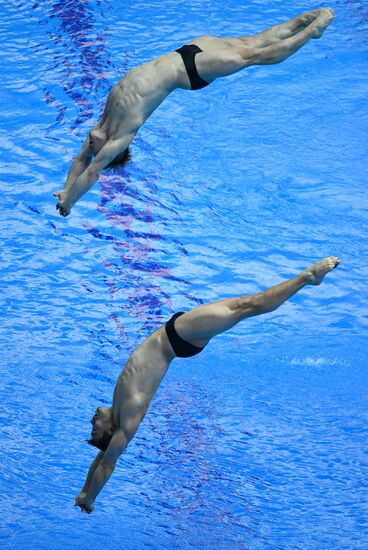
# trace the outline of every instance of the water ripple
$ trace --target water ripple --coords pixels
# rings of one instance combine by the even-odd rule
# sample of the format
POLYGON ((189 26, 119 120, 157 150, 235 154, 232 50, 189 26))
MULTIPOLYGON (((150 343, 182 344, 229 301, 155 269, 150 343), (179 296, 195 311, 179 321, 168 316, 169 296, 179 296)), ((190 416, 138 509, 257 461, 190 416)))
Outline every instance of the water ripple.
POLYGON ((365 472, 367 468, 366 282, 367 274, 365 158, 367 154, 366 63, 367 12, 363 2, 340 0, 336 3, 337 19, 321 41, 313 41, 284 64, 247 69, 194 94, 179 90, 170 96, 145 124, 132 146, 133 160, 120 174, 105 174, 65 220, 57 215, 51 193, 62 187, 70 163, 91 125, 99 118, 108 90, 127 69, 177 47, 197 34, 252 34, 309 7, 302 3, 226 2, 146 2, 143 8, 134 2, 101 1, 52 1, 1 3, 3 124, 0 130, 0 184, 2 193, 0 269, 2 318, 1 322, 2 436, 2 548, 50 549, 92 547, 139 549, 164 548, 337 549, 366 548, 367 517, 365 472), (89 420, 97 402, 109 405, 114 381, 131 350, 174 311, 222 297, 258 292, 294 274, 316 259, 332 253, 341 256, 342 263, 320 288, 309 288, 269 316, 250 319, 214 341, 201 355, 187 362, 175 361, 145 420, 90 517, 82 517, 72 505, 94 451, 82 442, 89 434, 89 420))

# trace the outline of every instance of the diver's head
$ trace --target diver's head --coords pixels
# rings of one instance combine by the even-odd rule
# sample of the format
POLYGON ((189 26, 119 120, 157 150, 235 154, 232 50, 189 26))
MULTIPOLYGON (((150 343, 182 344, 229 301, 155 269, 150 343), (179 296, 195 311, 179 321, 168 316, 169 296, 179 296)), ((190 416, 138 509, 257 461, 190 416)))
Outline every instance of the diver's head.
POLYGON ((91 445, 96 447, 105 452, 109 444, 112 436, 115 430, 115 426, 112 415, 112 408, 98 407, 94 415, 91 420, 92 427, 91 434, 91 438, 87 442, 91 445))
POLYGON ((131 160, 131 156, 129 148, 127 148, 114 158, 105 168, 106 169, 110 169, 117 170, 123 167, 131 160))
MULTIPOLYGON (((88 147, 92 154, 96 157, 101 150, 108 142, 106 134, 102 131, 97 129, 90 130, 89 137, 88 136, 89 142, 88 147)), ((118 154, 104 169, 110 169, 117 170, 123 167, 131 158, 129 147, 118 154)))

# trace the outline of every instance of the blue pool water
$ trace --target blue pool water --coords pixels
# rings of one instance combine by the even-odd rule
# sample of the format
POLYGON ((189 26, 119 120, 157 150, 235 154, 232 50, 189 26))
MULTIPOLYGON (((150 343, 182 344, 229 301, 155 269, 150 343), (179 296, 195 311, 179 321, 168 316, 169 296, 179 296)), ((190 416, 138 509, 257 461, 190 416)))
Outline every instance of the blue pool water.
POLYGON ((198 92, 174 92, 147 121, 132 145, 133 161, 119 174, 105 174, 65 220, 57 216, 52 192, 62 188, 69 165, 91 125, 98 119, 108 91, 124 72, 201 34, 245 36, 316 6, 310 2, 197 1, 39 0, 27 1, 0 2, 2 107, 0 175, 2 196, 1 223, 1 440, 0 546, 11 549, 304 549, 364 549, 368 548, 367 449, 367 218, 366 170, 368 10, 363 0, 333 2, 337 18, 320 41, 312 41, 283 65, 251 68, 198 92), (93 514, 85 517, 73 505, 95 451, 83 442, 89 434, 89 420, 97 404, 110 404, 113 386, 125 359, 140 341, 174 312, 217 298, 260 291, 331 253, 343 261, 320 288, 308 288, 271 315, 246 321, 215 340, 199 357, 174 362, 141 427, 99 498, 93 514))

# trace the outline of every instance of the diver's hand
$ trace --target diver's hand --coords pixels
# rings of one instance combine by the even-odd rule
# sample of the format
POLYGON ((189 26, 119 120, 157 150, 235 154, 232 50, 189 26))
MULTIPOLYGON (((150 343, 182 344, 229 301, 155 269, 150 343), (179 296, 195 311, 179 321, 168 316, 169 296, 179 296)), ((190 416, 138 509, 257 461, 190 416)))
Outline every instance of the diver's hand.
POLYGON ((74 505, 80 507, 82 513, 86 513, 89 514, 93 512, 94 508, 94 502, 87 498, 87 494, 82 492, 80 494, 76 496, 74 505))
POLYGON ((67 193, 62 190, 54 193, 52 195, 58 199, 58 201, 56 204, 56 209, 59 210, 59 214, 63 217, 65 217, 69 215, 72 207, 72 204, 68 200, 67 193))

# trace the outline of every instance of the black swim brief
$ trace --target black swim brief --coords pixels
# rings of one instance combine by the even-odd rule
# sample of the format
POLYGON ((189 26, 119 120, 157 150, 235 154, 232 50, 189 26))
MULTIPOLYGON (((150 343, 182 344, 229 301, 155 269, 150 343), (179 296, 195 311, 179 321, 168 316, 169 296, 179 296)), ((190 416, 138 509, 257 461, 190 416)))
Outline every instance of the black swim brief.
POLYGON ((167 336, 172 347, 177 357, 191 357, 201 352, 205 347, 197 347, 181 338, 176 331, 174 325, 176 318, 184 314, 184 312, 178 312, 172 316, 170 320, 165 324, 165 328, 167 336))
POLYGON ((199 76, 195 63, 195 55, 203 51, 197 46, 193 44, 189 45, 185 45, 175 51, 179 53, 181 56, 189 78, 192 90, 198 90, 210 84, 199 76))

